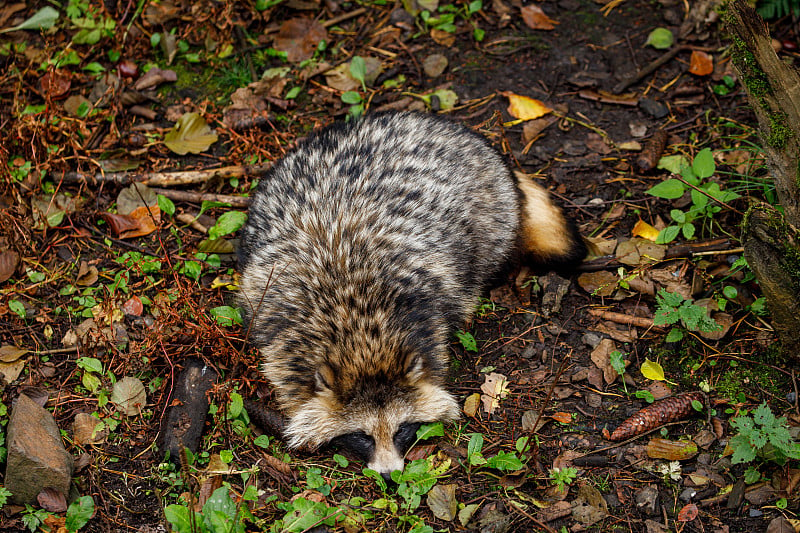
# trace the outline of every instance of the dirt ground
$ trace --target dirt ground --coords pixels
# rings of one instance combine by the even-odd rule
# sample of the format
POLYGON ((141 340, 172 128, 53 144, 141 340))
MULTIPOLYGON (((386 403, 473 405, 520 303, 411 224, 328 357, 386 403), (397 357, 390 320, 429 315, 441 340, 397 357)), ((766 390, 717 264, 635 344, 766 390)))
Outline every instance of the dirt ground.
MULTIPOLYGON (((152 213, 122 220, 119 194, 130 182, 164 172, 269 164, 315 127, 346 119, 356 92, 366 110, 421 108, 440 112, 485 134, 515 167, 546 186, 596 249, 576 273, 515 272, 489 292, 465 330, 477 343, 454 339, 451 389, 462 402, 482 393, 488 376, 502 374, 509 390, 490 416, 480 404, 437 438, 419 444, 410 458, 445 457, 452 466, 439 484, 452 484, 460 507, 478 504, 472 521, 436 517, 425 500, 412 512, 436 531, 766 531, 772 519, 797 513, 797 462, 733 464, 725 446, 736 432, 728 423, 733 415, 765 402, 796 431, 799 420, 793 367, 781 357, 767 316, 758 313, 759 285, 734 263, 740 258, 739 225, 750 200, 774 201, 746 97, 730 67, 726 41, 712 14, 690 25, 689 2, 626 0, 604 13, 602 2, 566 0, 527 4, 496 0, 471 13, 460 3, 451 29, 411 15, 431 4, 287 0, 260 11, 253 2, 111 2, 82 9, 118 23, 96 44, 74 42, 79 27, 63 14, 55 31, 0 33, 0 274, 0 345, 25 349, 19 374, 3 386, 4 424, 19 393, 43 396, 76 460, 73 494, 92 496, 96 510, 85 531, 165 531, 163 507, 227 482, 239 496, 249 481, 260 491, 248 530, 267 530, 287 513, 279 504, 304 489, 329 506, 355 495, 374 503, 363 523, 285 530, 408 531, 396 513, 374 510, 382 492, 353 459, 338 468, 328 449, 313 453, 288 452, 277 437, 264 449, 252 443, 262 430, 235 412, 233 393, 269 408, 275 404, 242 328, 211 313, 228 305, 235 280, 236 233, 225 234, 212 246, 206 241, 208 229, 246 204, 208 203, 214 194, 243 199, 258 176, 257 168, 189 184, 149 185, 172 200, 174 214, 160 202, 159 219, 148 229, 152 213), (695 221, 696 233, 656 246, 654 232, 676 223, 671 214, 692 204, 690 191, 671 201, 645 192, 672 176, 667 168, 642 170, 639 160, 662 130, 667 144, 652 157, 684 155, 690 163, 705 147, 713 150, 716 169, 707 182, 738 193, 719 210, 695 221), (175 402, 172 386, 187 358, 199 358, 218 372, 195 467, 168 467, 154 446, 161 422, 175 402), (666 416, 666 429, 617 443, 608 434, 647 404, 638 390, 660 397, 703 390, 704 409, 666 416), (660 288, 710 309, 725 329, 709 333, 684 326, 681 340, 666 338, 672 326, 654 326, 660 288), (179 155, 161 139, 187 111, 200 113, 219 137, 198 154, 179 155), (466 467, 469 434, 483 434, 485 454, 514 450, 519 437, 530 437, 524 468, 511 472, 466 467), (148 398, 131 417, 111 398, 114 384, 127 375, 142 381, 148 398), (383 71, 363 85, 346 70, 334 79, 323 73, 356 57, 379 59, 383 71), (676 457, 678 467, 652 452, 653 437, 694 441, 697 453, 676 457), (508 103, 519 96, 535 99, 548 110, 542 117, 522 122, 508 103), (76 414, 90 413, 104 423, 99 436, 76 439, 76 414), (655 28, 671 29, 677 41, 661 50, 645 44, 655 28), (149 88, 137 86, 147 65, 175 72, 149 88), (712 71, 692 75, 694 51, 712 59, 712 71), (332 492, 325 494, 307 480, 311 468, 319 468, 332 492), (554 469, 576 468, 564 491, 552 482, 554 469), (287 20, 334 21, 290 34, 287 20), (678 46, 680 50, 640 80, 631 78, 678 46), (655 380, 641 367, 648 360, 661 364, 666 380, 655 380), (282 59, 268 52, 287 42, 301 58, 282 59), (233 474, 220 475, 219 453, 231 451, 233 474), (250 90, 231 95, 275 68, 287 68, 250 90), (616 351, 628 363, 622 378, 608 363, 616 351), (756 465, 763 476, 744 484, 745 468, 756 465), (325 32, 327 50, 317 49, 319 32, 325 32), (64 60, 76 50, 77 64, 64 60)), ((0 28, 18 25, 47 3, 31 2, 0 7, 0 28)), ((796 36, 788 19, 773 26, 784 60, 796 61, 796 36)), ((23 531, 23 507, 5 505, 0 528, 23 531)), ((50 511, 52 531, 63 525, 64 512, 50 511)))

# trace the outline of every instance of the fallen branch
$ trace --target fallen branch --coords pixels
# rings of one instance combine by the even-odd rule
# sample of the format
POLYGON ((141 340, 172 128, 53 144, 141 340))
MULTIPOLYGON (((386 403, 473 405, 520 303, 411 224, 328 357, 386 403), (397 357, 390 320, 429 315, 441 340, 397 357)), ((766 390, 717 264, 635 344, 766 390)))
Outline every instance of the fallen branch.
POLYGON ((189 191, 175 190, 159 188, 152 188, 153 192, 174 200, 196 203, 200 203, 208 201, 213 202, 222 202, 230 204, 233 207, 248 207, 251 202, 251 198, 246 197, 208 193, 202 193, 189 191))
POLYGON ((654 326, 653 319, 645 317, 638 317, 610 311, 605 311, 597 309, 589 309, 588 311, 590 315, 594 316, 620 324, 634 326, 649 329, 651 328, 660 330, 661 328, 654 326))
POLYGON ((96 183, 114 183, 125 185, 136 182, 155 187, 170 187, 200 183, 204 183, 214 179, 223 179, 250 176, 260 176, 265 174, 271 167, 270 163, 265 165, 241 165, 215 168, 211 169, 168 172, 156 172, 140 174, 127 172, 111 173, 99 172, 93 175, 79 172, 69 172, 63 175, 62 181, 69 183, 79 182, 96 183))

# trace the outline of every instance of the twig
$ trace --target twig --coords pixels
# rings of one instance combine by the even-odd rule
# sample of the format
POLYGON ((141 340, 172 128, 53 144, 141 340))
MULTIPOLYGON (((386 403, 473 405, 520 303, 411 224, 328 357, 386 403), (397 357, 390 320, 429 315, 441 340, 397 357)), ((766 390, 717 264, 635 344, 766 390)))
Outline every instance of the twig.
POLYGON ((351 12, 340 15, 322 23, 325 28, 328 28, 346 20, 359 16, 367 11, 366 8, 360 8, 351 12))
POLYGON ((716 198, 710 194, 694 185, 690 183, 681 177, 676 175, 675 178, 695 190, 706 196, 713 201, 733 211, 743 217, 744 217, 744 213, 734 208, 728 204, 716 198))
POLYGON ((588 312, 591 315, 620 324, 635 326, 644 328, 661 330, 661 328, 655 326, 651 318, 632 316, 620 313, 609 311, 605 311, 598 309, 589 309, 588 312))
POLYGON ((153 192, 174 200, 196 203, 201 203, 206 201, 221 202, 227 203, 234 207, 248 207, 252 200, 251 198, 238 196, 209 193, 202 193, 189 191, 175 190, 159 188, 152 188, 153 192))
POLYGON ((203 183, 218 178, 226 178, 250 176, 259 176, 265 174, 271 166, 269 163, 264 165, 241 165, 199 170, 168 172, 156 172, 140 174, 123 172, 117 173, 107 173, 99 172, 93 175, 79 172, 68 172, 63 177, 63 182, 108 182, 126 185, 130 183, 137 182, 150 186, 169 187, 199 183, 203 183))

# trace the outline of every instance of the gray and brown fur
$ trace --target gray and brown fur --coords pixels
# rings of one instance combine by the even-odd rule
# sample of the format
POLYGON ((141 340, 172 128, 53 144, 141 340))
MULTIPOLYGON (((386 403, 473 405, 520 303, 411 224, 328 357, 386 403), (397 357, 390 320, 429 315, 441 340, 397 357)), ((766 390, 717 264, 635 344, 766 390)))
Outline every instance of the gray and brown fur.
POLYGON ((374 444, 365 454, 370 467, 384 473, 403 468, 403 444, 416 423, 458 419, 459 405, 444 387, 448 369, 450 335, 470 317, 485 286, 516 251, 543 266, 577 263, 586 253, 580 238, 542 188, 530 181, 517 180, 501 156, 481 136, 460 125, 435 116, 406 113, 383 113, 318 131, 276 164, 259 183, 242 237, 240 260, 242 306, 249 324, 250 340, 263 353, 263 369, 289 419, 285 434, 290 445, 317 447, 345 434, 374 444))

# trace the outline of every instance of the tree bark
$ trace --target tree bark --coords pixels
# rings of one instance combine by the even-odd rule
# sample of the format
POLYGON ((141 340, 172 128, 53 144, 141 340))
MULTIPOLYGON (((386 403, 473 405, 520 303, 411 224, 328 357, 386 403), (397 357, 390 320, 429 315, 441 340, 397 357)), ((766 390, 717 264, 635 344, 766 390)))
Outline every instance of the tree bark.
POLYGON ((800 225, 800 77, 795 69, 780 60, 772 47, 767 27, 759 15, 743 0, 736 0, 728 5, 724 19, 733 41, 732 54, 733 66, 745 88, 758 120, 760 135, 774 179, 777 195, 783 210, 783 214, 767 204, 752 206, 745 217, 742 233, 744 254, 761 287, 771 313, 773 326, 778 334, 786 354, 800 361, 800 236, 797 229, 800 225))

